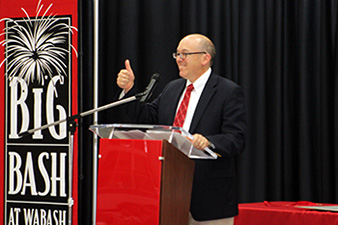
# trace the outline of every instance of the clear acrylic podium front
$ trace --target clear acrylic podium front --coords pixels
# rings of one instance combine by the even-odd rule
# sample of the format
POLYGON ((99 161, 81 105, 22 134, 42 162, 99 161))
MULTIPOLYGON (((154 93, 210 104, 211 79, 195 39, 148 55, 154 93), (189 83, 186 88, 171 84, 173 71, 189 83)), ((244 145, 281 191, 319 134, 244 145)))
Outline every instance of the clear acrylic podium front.
POLYGON ((193 139, 193 136, 188 132, 182 128, 178 127, 159 125, 133 124, 102 124, 100 125, 91 125, 90 130, 97 134, 100 138, 115 139, 126 139, 153 140, 166 140, 173 145, 182 152, 188 157, 192 159, 216 159, 218 155, 208 148, 206 148, 202 151, 195 148, 188 139, 193 139))
POLYGON ((167 126, 118 124, 108 124, 106 125, 93 125, 89 128, 100 137, 99 158, 98 165, 96 221, 97 225, 167 225, 184 225, 188 224, 195 161, 191 159, 213 160, 217 157, 209 148, 203 151, 195 149, 187 138, 193 138, 189 133, 179 128, 167 126))

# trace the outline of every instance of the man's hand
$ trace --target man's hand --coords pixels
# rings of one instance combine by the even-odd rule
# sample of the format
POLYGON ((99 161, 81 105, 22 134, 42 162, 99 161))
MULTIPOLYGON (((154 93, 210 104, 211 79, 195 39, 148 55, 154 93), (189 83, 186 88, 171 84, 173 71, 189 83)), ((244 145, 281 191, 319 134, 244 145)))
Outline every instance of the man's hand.
POLYGON ((209 142, 207 138, 206 138, 200 134, 194 134, 193 137, 194 137, 193 140, 191 140, 192 145, 196 148, 200 150, 203 150, 204 148, 209 146, 209 142))
POLYGON ((125 69, 120 70, 117 77, 117 85, 121 88, 123 89, 125 94, 133 87, 134 83, 134 81, 135 77, 132 69, 130 63, 129 59, 125 60, 125 69))

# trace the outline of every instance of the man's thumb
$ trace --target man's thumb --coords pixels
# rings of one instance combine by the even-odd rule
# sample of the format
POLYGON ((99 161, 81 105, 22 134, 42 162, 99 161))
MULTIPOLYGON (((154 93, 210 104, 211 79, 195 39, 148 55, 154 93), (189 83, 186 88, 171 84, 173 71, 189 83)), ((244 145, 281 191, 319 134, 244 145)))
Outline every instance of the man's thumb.
POLYGON ((133 73, 130 63, 131 62, 127 59, 126 61, 125 59, 125 67, 128 72, 133 73))

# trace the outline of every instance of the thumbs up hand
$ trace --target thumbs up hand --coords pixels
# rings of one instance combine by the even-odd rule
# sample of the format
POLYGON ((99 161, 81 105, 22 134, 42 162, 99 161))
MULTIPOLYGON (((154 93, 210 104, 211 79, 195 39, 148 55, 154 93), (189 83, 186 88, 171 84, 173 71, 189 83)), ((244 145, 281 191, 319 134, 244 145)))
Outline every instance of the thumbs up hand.
POLYGON ((133 87, 134 83, 134 81, 135 77, 132 69, 130 63, 129 59, 125 60, 125 69, 120 70, 117 77, 117 85, 124 90, 125 94, 126 93, 133 87))

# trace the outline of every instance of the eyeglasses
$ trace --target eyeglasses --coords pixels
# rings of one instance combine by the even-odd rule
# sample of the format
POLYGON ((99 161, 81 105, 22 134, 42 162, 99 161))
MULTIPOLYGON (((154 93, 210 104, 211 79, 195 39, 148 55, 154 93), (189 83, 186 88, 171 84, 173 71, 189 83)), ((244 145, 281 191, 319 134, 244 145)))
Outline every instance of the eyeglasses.
POLYGON ((188 55, 199 54, 208 54, 205 52, 188 52, 180 53, 174 52, 173 54, 173 58, 176 59, 178 58, 176 57, 180 57, 180 59, 185 59, 188 55))

